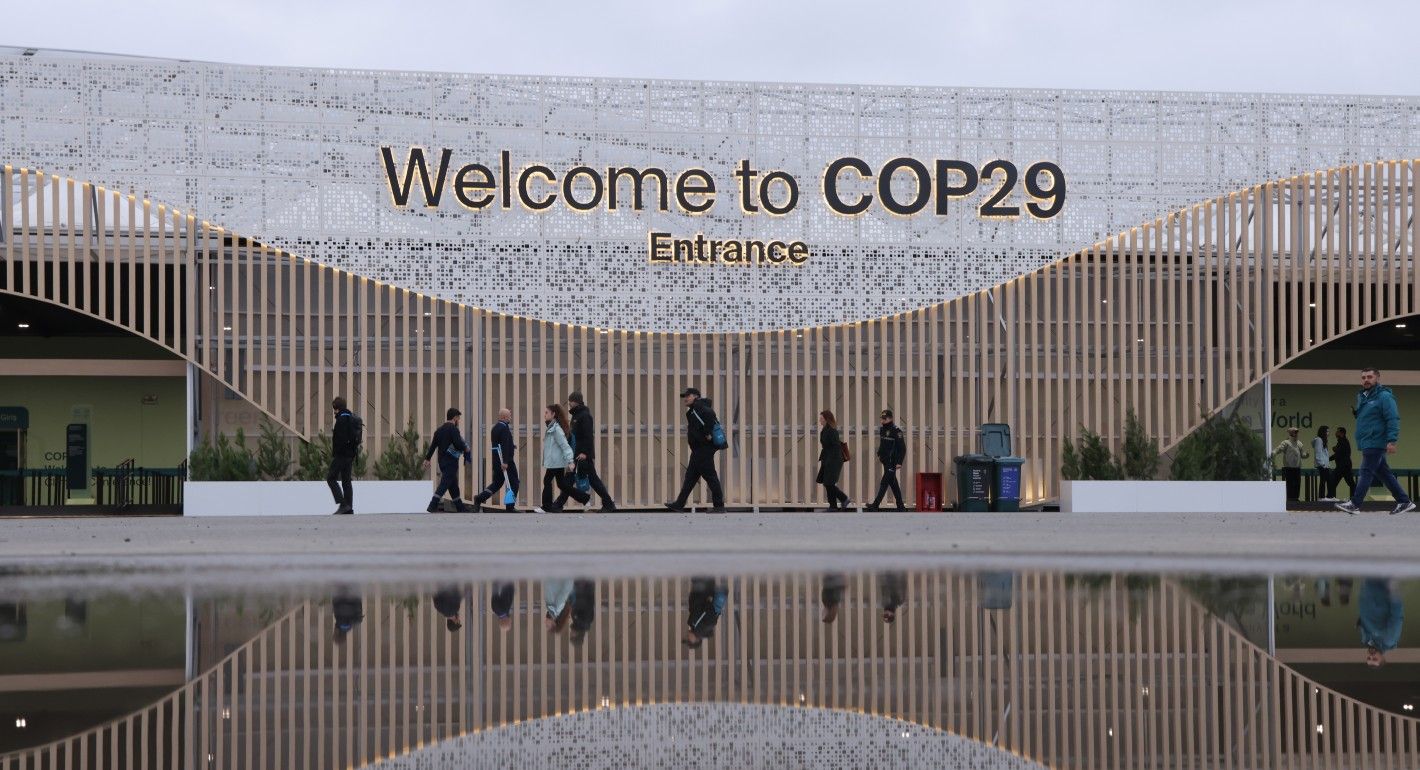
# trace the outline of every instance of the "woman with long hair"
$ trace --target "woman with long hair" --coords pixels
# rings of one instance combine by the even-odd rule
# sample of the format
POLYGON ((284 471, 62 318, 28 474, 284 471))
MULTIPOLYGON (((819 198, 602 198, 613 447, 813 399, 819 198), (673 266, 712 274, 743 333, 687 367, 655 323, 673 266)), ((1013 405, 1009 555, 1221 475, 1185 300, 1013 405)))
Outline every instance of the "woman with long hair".
POLYGON ((542 505, 534 510, 538 513, 560 511, 562 507, 554 505, 553 488, 554 482, 559 491, 564 490, 570 477, 568 473, 573 468, 574 456, 566 437, 570 423, 565 409, 559 404, 553 403, 545 407, 543 417, 546 425, 542 453, 542 462, 544 469, 542 488, 542 505))
POLYGON ((1334 464, 1330 480, 1329 497, 1336 498, 1340 482, 1344 480, 1348 487, 1348 499, 1353 495, 1357 482, 1352 459, 1352 448, 1346 429, 1342 427, 1336 427, 1335 443, 1332 453, 1334 464))
POLYGON ((836 418, 832 411, 827 409, 820 412, 819 421, 821 428, 819 438, 820 442, 819 469, 816 482, 824 486, 828 502, 829 510, 847 509, 850 501, 849 496, 837 486, 841 475, 845 458, 844 447, 836 418))

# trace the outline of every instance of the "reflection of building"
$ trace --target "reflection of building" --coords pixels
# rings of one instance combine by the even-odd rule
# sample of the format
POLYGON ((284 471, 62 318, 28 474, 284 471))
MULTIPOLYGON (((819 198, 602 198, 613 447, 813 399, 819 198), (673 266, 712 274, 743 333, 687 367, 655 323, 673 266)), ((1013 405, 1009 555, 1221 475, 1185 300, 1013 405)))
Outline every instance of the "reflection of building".
MULTIPOLYGON (((200 662, 207 672, 138 715, 25 754, 90 756, 90 767, 198 766, 211 753, 215 766, 309 768, 357 766, 483 729, 575 712, 651 703, 736 703, 843 709, 896 718, 996 745, 1051 767, 1288 767, 1311 761, 1371 766, 1389 752, 1414 765, 1420 746, 1396 741, 1420 728, 1415 720, 1344 697, 1278 664, 1172 582, 1119 577, 1075 580, 1038 572, 982 577, 935 572, 906 574, 904 603, 893 625, 882 623, 875 576, 850 576, 837 619, 822 624, 818 577, 732 578, 726 614, 711 638, 697 651, 680 644, 689 582, 682 579, 597 580, 598 613, 582 647, 543 629, 539 582, 519 581, 514 627, 502 633, 487 608, 488 583, 468 586, 474 601, 462 631, 451 635, 427 598, 370 592, 363 597, 364 619, 342 644, 334 644, 328 603, 301 603, 227 657, 200 662), (110 742, 130 732, 150 762, 129 762, 110 742)), ((1231 593, 1203 598, 1231 617, 1250 604, 1231 593)))
POLYGON ((652 82, 325 71, 38 55, 0 56, 5 162, 0 288, 82 312, 151 340, 192 365, 195 426, 209 435, 269 415, 305 439, 325 429, 331 396, 345 394, 365 417, 373 453, 410 420, 426 434, 451 403, 462 406, 476 435, 501 405, 515 409, 524 457, 538 456, 540 406, 582 389, 602 426, 600 467, 619 503, 656 506, 675 485, 687 456, 677 392, 693 383, 715 399, 732 444, 720 461, 730 504, 775 506, 814 503, 815 413, 835 409, 860 462, 849 463, 844 486, 859 499, 872 487, 871 434, 879 408, 893 407, 908 429, 907 496, 917 471, 941 471, 975 444, 974 426, 995 420, 1013 424, 1027 502, 1055 497, 1059 443, 1084 425, 1116 440, 1131 406, 1166 447, 1284 363, 1349 332, 1415 313, 1415 178, 1414 99, 1396 98, 1057 92, 652 82), (510 147, 516 162, 711 169, 727 194, 705 216, 599 211, 395 207, 388 198, 380 146, 447 145, 460 162, 491 162, 510 147), (977 217, 971 202, 945 214, 829 216, 816 186, 832 158, 859 153, 876 169, 890 158, 1058 159, 1071 182, 1069 202, 1057 219, 977 217), (802 269, 649 265, 641 252, 649 231, 808 240, 819 256, 802 269), (742 158, 798 177, 804 203, 781 219, 742 212, 727 174, 742 158), (244 404, 233 425, 213 418, 227 392, 244 404))

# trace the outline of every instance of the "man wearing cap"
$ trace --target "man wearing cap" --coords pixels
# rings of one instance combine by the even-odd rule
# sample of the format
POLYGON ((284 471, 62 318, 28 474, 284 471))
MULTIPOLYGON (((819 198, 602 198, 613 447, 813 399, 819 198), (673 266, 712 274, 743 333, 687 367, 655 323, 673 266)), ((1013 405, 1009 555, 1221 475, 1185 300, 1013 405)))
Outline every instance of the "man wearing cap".
POLYGON ((692 577, 687 603, 688 615, 681 642, 690 649, 699 649, 705 640, 711 636, 726 606, 727 600, 727 587, 721 582, 711 577, 692 577))
POLYGON ((437 429, 426 452, 423 464, 425 468, 429 467, 432 456, 438 455, 440 476, 439 483, 426 509, 430 513, 438 511, 443 496, 447 490, 457 512, 467 512, 460 493, 458 475, 460 457, 467 464, 472 464, 468 447, 462 438, 458 427, 461 417, 461 410, 451 406, 446 413, 446 422, 437 429))
POLYGON ((878 510, 888 490, 892 490, 898 511, 905 510, 904 500, 897 476, 897 470, 905 459, 906 447, 903 431, 893 422, 893 412, 889 409, 883 409, 880 416, 879 441, 876 454, 884 470, 876 495, 871 504, 867 506, 867 510, 878 510))
POLYGON ((1281 466, 1285 483, 1287 502, 1299 500, 1300 490, 1300 476, 1301 460, 1310 457, 1309 453, 1298 439, 1298 427, 1287 428, 1288 438, 1277 445, 1272 451, 1271 456, 1276 457, 1281 454, 1281 466))
POLYGON ((697 388, 687 387, 680 393, 687 411, 688 441, 691 453, 681 491, 675 501, 664 503, 671 511, 683 511, 696 484, 703 478, 710 490, 712 501, 711 513, 723 513, 725 509, 722 487, 714 463, 716 448, 713 437, 713 430, 718 421, 709 399, 703 398, 697 388))
MULTIPOLYGON (((586 479, 591 490, 600 497, 602 512, 614 512, 618 509, 598 473, 595 464, 595 430, 592 414, 586 404, 583 394, 579 391, 574 391, 568 395, 567 403, 571 429, 568 437, 575 455, 575 472, 577 477, 586 479)), ((561 493, 554 503, 555 507, 560 509, 564 506, 568 497, 573 495, 573 486, 569 484, 561 493)))

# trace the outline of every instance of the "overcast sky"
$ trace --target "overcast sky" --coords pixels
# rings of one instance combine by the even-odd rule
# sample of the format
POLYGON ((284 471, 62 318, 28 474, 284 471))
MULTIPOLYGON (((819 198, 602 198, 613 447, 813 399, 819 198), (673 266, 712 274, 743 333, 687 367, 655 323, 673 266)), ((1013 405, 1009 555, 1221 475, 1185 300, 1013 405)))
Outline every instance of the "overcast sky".
POLYGON ((650 2, 535 0, 436 2, 425 0, 199 0, 191 2, 45 0, 6 3, 1 44, 259 64, 530 74, 846 83, 1388 94, 1420 93, 1420 3, 1415 0, 1174 0, 1097 0, 1093 2, 888 2, 880 0, 659 0, 650 2))

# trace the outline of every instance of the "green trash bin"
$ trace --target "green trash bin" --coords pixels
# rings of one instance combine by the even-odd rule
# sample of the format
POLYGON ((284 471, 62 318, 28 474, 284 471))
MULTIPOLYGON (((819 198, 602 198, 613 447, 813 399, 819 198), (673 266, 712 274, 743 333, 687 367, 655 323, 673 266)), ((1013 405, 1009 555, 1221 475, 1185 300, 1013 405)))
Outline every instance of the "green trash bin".
POLYGON ((989 510, 993 480, 993 458, 979 454, 958 455, 954 460, 957 483, 957 510, 983 512, 989 510))
POLYGON ((990 511, 1019 511, 1021 479, 1021 471, 1025 458, 1015 457, 996 457, 993 463, 993 478, 990 511))

